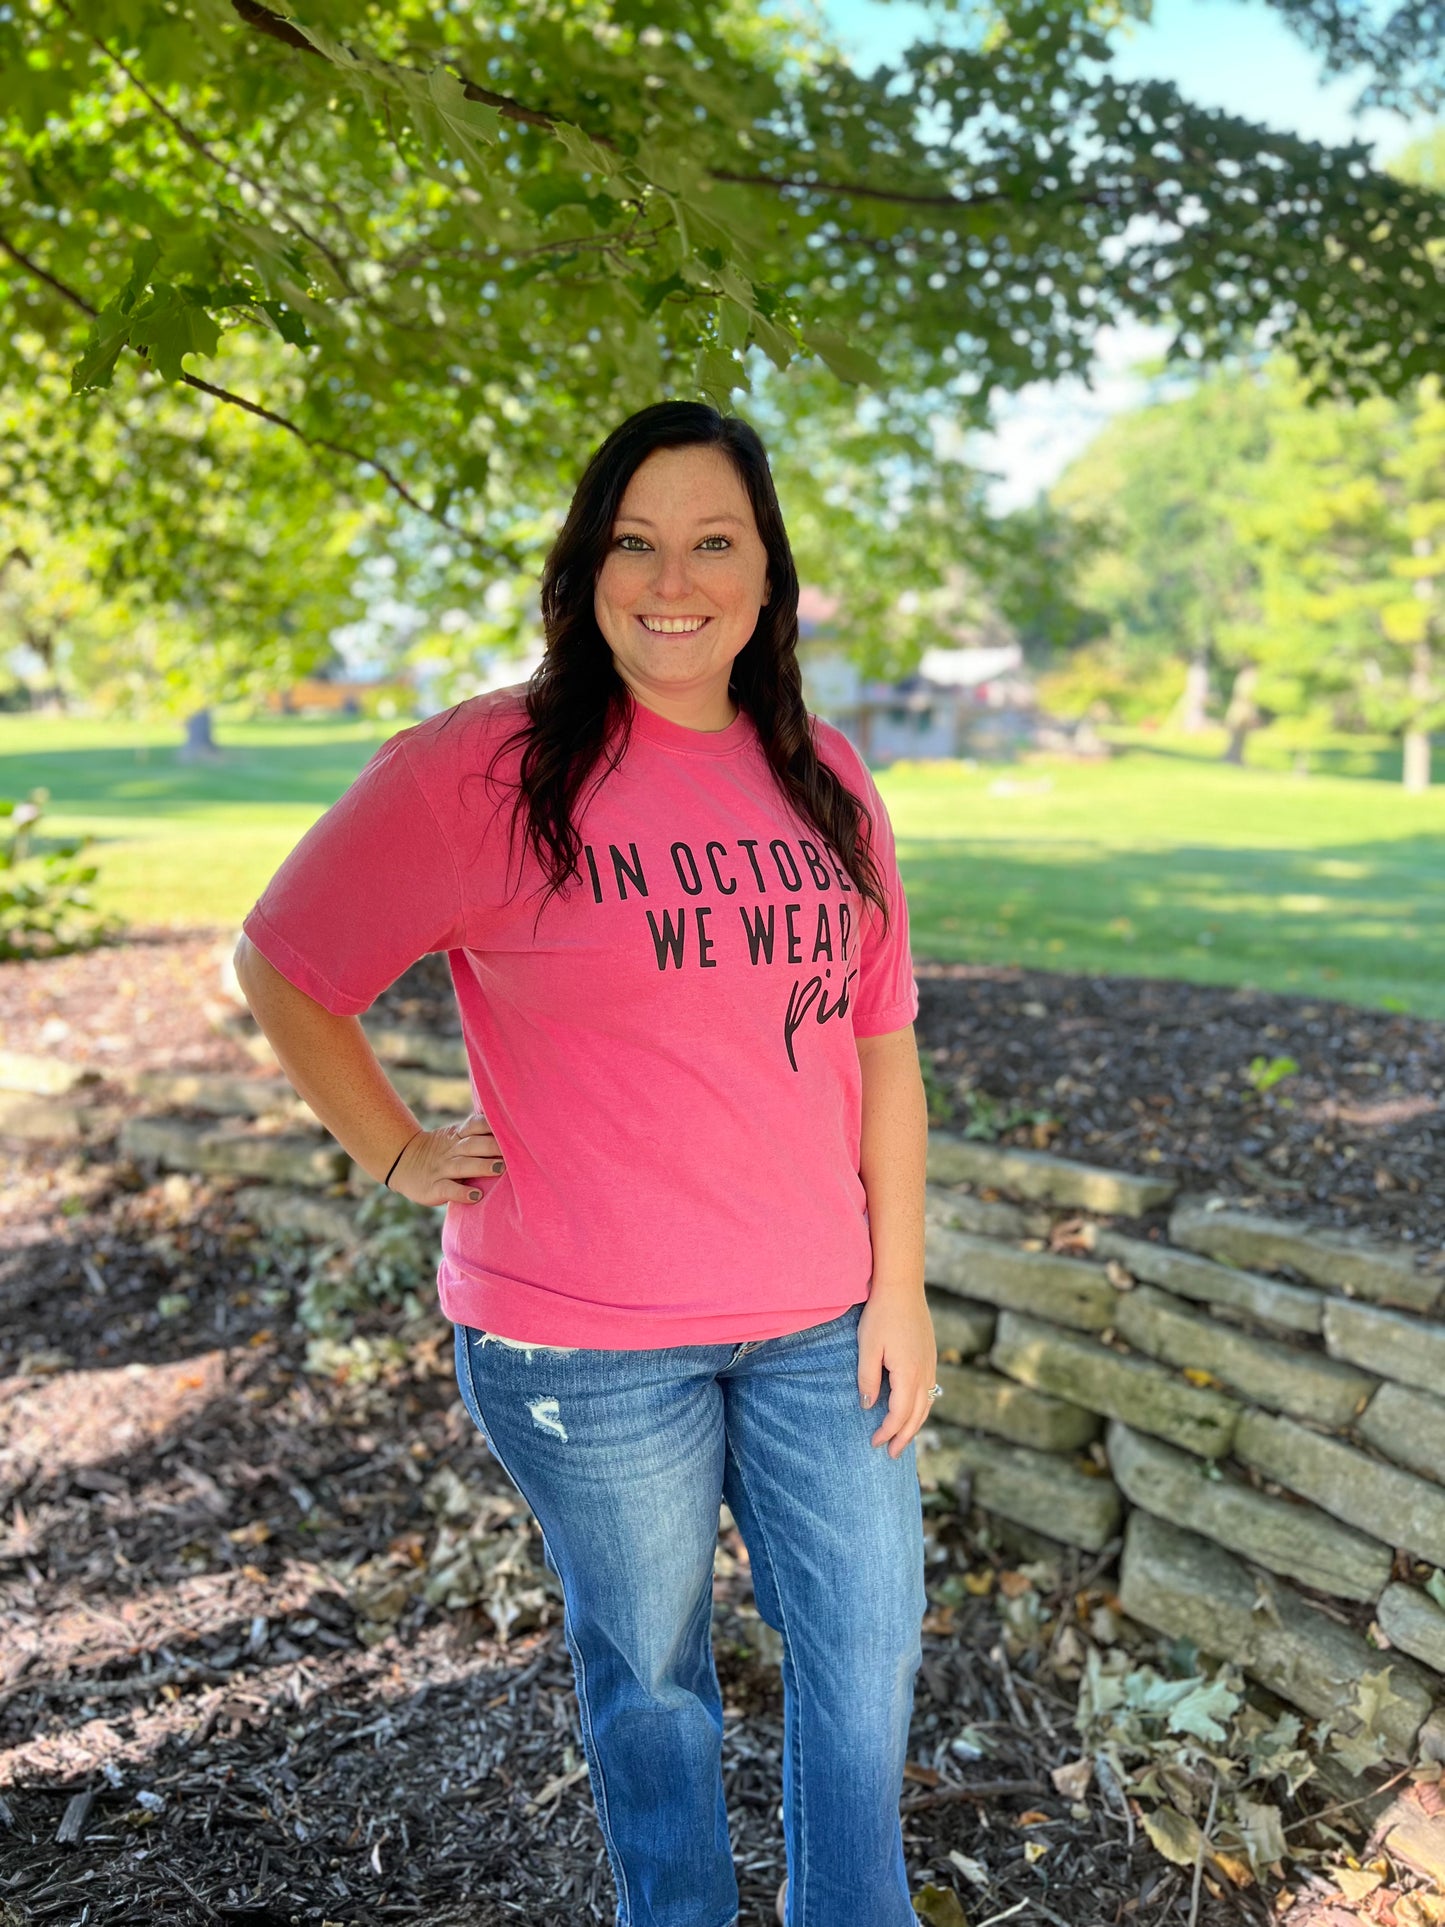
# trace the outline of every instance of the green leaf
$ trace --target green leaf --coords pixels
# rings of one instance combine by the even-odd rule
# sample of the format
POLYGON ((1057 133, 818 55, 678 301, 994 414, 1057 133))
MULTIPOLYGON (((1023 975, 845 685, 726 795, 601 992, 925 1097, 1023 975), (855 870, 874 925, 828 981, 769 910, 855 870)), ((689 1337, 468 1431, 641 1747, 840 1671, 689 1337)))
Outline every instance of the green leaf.
POLYGON ((208 311, 185 291, 164 283, 157 285, 150 298, 131 319, 130 338, 132 344, 145 350, 159 373, 168 381, 178 381, 184 372, 183 357, 189 353, 213 355, 220 340, 220 328, 208 311))
POLYGON ((752 337, 768 356, 774 366, 780 371, 787 368, 797 354, 797 343, 790 333, 765 316, 755 311, 752 318, 752 337))
POLYGON ((97 314, 88 335, 84 350, 70 372, 71 393, 111 387, 115 362, 130 337, 131 317, 121 309, 119 298, 97 314))
POLYGON ((749 384, 744 370, 733 354, 721 349, 706 347, 699 352, 695 366, 694 385, 703 393, 712 397, 724 412, 729 405, 732 392, 736 389, 747 390, 749 384))
POLYGON ((132 257, 131 273, 120 297, 119 306, 128 313, 134 306, 150 282, 151 273, 160 258, 162 251, 160 244, 151 237, 137 245, 132 257))
POLYGON ((1167 1723, 1172 1731, 1189 1734, 1204 1741, 1219 1742, 1228 1737, 1225 1723, 1240 1705, 1240 1698, 1221 1678, 1210 1681, 1201 1681, 1175 1704, 1169 1712, 1167 1723))
POLYGON ((1432 1572, 1430 1578, 1425 1582, 1424 1591, 1439 1605, 1445 1610, 1445 1571, 1437 1568, 1432 1572))
POLYGON ((875 358, 866 350, 859 347, 831 329, 812 327, 805 331, 804 345, 821 359, 837 378, 851 384, 863 384, 882 389, 886 383, 884 372, 875 358))
POLYGON ((300 317, 280 302, 271 300, 261 300, 256 304, 271 318, 281 336, 288 344, 299 347, 312 345, 312 339, 300 317))
POLYGON ((567 152, 576 165, 605 179, 621 169, 618 160, 597 144, 582 130, 566 122, 553 122, 550 131, 567 152))
POLYGON ((427 76, 428 92, 444 137, 451 150, 473 167, 483 163, 482 147, 495 145, 500 128, 501 118, 498 109, 467 97, 462 80, 446 67, 439 65, 431 69, 427 76))

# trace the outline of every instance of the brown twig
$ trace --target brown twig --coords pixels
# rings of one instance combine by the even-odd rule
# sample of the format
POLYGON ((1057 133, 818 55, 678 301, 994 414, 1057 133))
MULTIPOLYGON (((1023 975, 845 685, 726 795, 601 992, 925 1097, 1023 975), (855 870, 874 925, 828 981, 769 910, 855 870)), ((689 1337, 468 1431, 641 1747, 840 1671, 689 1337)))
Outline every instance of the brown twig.
POLYGON ((1015 1795, 1023 1796, 1042 1794, 1048 1790, 1042 1781, 1026 1780, 996 1780, 961 1784, 937 1788, 901 1801, 901 1811, 910 1812, 955 1802, 983 1801, 1015 1795))
POLYGON ((1187 1927, 1196 1927, 1199 1907, 1205 1854, 1209 1850, 1209 1837, 1216 1811, 1220 1783, 1217 1777, 1212 1780, 1209 1806, 1196 1853, 1192 1879, 1191 1898, 1187 1927))
MULTIPOLYGON (((477 538, 421 502, 388 465, 376 457, 328 438, 312 435, 296 423, 257 402, 182 370, 180 380, 186 385, 283 429, 311 448, 335 454, 373 471, 410 507, 470 547, 477 546, 477 538)), ((98 312, 87 300, 24 253, 0 231, 0 248, 31 274, 48 285, 77 309, 94 319, 98 312)), ((144 350, 129 344, 142 360, 150 361, 144 350)))

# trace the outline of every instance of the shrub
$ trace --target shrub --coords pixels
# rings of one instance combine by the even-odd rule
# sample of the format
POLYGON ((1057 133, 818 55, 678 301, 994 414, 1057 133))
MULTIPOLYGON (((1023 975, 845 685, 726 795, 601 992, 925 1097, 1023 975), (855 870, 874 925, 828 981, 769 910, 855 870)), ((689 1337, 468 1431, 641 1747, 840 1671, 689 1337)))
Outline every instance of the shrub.
POLYGON ((121 917, 96 910, 90 889, 99 871, 83 855, 94 839, 89 835, 51 841, 42 850, 36 847, 35 829, 49 800, 49 790, 37 786, 23 802, 0 797, 0 960, 57 955, 94 947, 110 939, 124 926, 121 917))

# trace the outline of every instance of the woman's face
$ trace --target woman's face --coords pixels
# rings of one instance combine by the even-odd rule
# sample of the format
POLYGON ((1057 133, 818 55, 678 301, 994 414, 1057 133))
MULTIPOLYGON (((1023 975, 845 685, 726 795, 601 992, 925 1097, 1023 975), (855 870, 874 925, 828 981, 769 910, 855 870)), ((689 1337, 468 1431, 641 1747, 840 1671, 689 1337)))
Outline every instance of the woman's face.
POLYGON ((727 454, 712 445, 654 450, 637 468, 624 491, 595 589, 595 616, 622 678, 642 695, 725 697, 732 661, 749 640, 769 591, 766 550, 758 532, 747 490, 727 454))

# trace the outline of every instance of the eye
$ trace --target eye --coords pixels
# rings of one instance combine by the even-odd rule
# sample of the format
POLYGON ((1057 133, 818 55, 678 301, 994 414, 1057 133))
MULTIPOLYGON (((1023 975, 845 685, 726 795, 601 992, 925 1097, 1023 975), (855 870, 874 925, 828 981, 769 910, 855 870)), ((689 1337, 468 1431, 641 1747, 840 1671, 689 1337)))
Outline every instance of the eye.
POLYGON ((698 546, 714 543, 721 543, 725 549, 731 547, 730 539, 720 533, 706 536, 698 546))
POLYGON ((648 546, 643 538, 633 533, 626 533, 616 539, 614 546, 618 548, 623 548, 624 544, 637 543, 644 549, 648 546))

